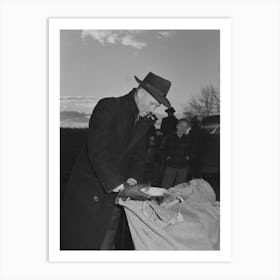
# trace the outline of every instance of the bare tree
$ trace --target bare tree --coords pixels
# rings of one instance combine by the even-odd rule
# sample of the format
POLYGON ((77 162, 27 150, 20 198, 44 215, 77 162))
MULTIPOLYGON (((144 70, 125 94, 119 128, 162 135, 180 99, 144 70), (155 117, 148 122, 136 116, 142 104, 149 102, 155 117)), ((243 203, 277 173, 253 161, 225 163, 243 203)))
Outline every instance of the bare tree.
POLYGON ((220 113, 220 92, 219 87, 215 87, 211 84, 207 86, 203 88, 202 87, 201 93, 198 97, 194 98, 194 96, 187 105, 184 111, 184 117, 188 120, 195 116, 199 119, 201 119, 207 116, 220 113))

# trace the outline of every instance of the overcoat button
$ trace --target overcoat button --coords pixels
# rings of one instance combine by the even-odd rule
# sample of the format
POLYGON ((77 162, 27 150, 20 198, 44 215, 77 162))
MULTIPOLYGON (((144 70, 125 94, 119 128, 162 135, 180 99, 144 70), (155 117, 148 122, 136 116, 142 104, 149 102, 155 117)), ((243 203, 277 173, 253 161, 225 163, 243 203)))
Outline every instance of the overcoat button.
POLYGON ((98 196, 94 195, 93 198, 94 202, 98 202, 99 200, 98 196))

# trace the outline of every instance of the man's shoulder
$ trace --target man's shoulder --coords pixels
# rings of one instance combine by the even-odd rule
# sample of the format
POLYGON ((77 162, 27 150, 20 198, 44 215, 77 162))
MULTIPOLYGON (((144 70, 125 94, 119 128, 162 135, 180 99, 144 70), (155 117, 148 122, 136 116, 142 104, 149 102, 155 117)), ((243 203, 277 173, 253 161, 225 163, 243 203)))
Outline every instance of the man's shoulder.
POLYGON ((128 98, 123 98, 126 96, 121 96, 119 97, 105 97, 99 100, 94 108, 93 113, 96 114, 108 114, 114 117, 117 117, 119 114, 119 112, 127 112, 128 109, 129 111, 129 103, 127 99, 128 98))
POLYGON ((116 97, 107 97, 100 99, 98 102, 98 104, 105 105, 110 105, 116 103, 116 97))
POLYGON ((99 100, 98 103, 104 105, 116 105, 121 104, 128 101, 129 96, 128 95, 128 94, 125 95, 117 97, 105 97, 99 100))
POLYGON ((99 100, 96 106, 100 108, 109 110, 111 111, 118 110, 119 106, 122 103, 120 97, 106 97, 99 100))

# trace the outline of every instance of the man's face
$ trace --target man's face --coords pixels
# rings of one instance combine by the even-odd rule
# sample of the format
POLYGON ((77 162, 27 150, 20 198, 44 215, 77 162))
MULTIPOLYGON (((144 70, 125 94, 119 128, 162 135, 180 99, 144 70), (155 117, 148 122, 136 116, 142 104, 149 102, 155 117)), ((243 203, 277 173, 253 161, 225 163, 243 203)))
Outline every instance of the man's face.
POLYGON ((138 91, 139 95, 138 93, 139 98, 138 99, 138 103, 139 115, 142 117, 146 116, 151 113, 153 114, 157 108, 161 105, 155 98, 144 89, 140 87, 138 91))
POLYGON ((181 135, 185 134, 188 128, 188 124, 185 122, 182 122, 178 123, 176 127, 177 129, 177 133, 181 135))

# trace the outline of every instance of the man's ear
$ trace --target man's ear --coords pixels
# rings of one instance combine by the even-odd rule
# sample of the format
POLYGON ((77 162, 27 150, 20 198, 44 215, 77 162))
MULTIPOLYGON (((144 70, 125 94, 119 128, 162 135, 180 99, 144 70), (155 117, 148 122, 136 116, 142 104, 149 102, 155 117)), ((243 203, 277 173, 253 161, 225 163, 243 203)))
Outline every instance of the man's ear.
POLYGON ((144 101, 145 102, 146 99, 149 98, 150 95, 145 89, 141 88, 140 89, 138 92, 138 99, 142 101, 140 101, 141 105, 144 101))
POLYGON ((146 92, 143 88, 139 87, 138 91, 137 94, 138 92, 138 97, 141 98, 146 94, 146 92))

